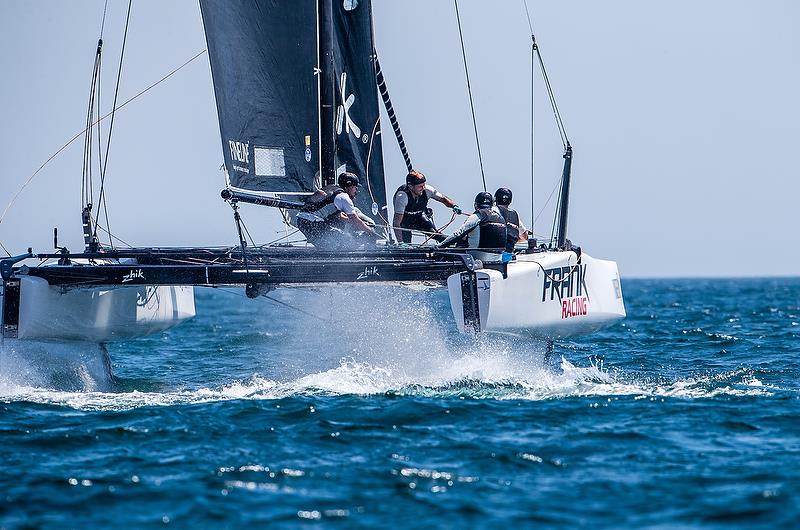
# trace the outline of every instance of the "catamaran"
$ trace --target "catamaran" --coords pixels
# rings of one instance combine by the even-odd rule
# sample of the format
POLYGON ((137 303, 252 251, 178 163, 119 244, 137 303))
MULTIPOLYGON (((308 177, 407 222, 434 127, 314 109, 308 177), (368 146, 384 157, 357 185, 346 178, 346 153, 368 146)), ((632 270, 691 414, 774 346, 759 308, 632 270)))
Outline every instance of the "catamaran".
MULTIPOLYGON (((105 352, 104 344, 161 332, 195 316, 194 287, 239 286, 253 299, 276 288, 334 283, 379 283, 436 285, 447 288, 455 324, 463 333, 506 332, 550 340, 596 331, 626 316, 616 262, 593 258, 566 239, 573 147, 566 141, 557 219, 558 229, 551 241, 531 241, 510 255, 475 253, 484 249, 441 249, 428 245, 406 246, 393 242, 383 168, 380 104, 382 100, 409 172, 413 166, 391 103, 375 48, 370 0, 200 0, 217 106, 226 178, 222 198, 231 205, 238 230, 238 244, 224 248, 145 247, 120 249, 100 242, 97 230, 99 206, 93 211, 90 180, 85 174, 83 220, 85 249, 81 252, 24 253, 0 260, 3 351, 30 346, 45 351, 57 344, 60 352, 105 352), (275 208, 290 226, 305 197, 330 184, 345 170, 363 178, 366 191, 355 199, 357 208, 371 213, 385 230, 385 239, 373 247, 325 251, 306 244, 248 245, 239 212, 241 202, 275 208)), ((91 97, 86 146, 91 151, 92 105, 91 97)), ((96 74, 100 59, 102 42, 97 47, 96 74)), ((532 54, 540 53, 533 38, 532 54)))

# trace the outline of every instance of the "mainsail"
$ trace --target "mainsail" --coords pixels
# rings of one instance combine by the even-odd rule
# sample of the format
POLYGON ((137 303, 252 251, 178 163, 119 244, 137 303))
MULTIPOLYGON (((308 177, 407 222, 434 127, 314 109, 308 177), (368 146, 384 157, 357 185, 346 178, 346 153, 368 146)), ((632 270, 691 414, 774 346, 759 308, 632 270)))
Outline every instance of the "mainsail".
POLYGON ((356 173, 364 185, 355 203, 364 211, 385 216, 386 196, 384 178, 370 0, 200 0, 214 84, 226 170, 231 188, 256 193, 292 193, 313 192, 316 187, 334 181, 341 170, 356 173))
POLYGON ((318 83, 315 68, 317 64, 317 18, 316 0, 200 0, 216 98, 225 165, 230 183, 233 188, 254 192, 311 192, 314 188, 314 177, 319 167, 318 151, 319 139, 318 83))

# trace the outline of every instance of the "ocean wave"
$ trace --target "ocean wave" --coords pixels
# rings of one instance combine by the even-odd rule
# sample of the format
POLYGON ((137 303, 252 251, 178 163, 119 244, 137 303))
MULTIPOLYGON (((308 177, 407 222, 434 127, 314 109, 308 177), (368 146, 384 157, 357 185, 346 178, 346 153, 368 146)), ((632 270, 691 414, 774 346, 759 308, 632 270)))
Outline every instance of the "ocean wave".
POLYGON ((422 374, 401 366, 384 366, 344 359, 335 368, 310 374, 288 381, 277 381, 255 374, 247 379, 216 387, 150 392, 136 390, 123 392, 65 391, 4 383, 0 384, 0 400, 8 403, 21 401, 69 407, 81 410, 105 410, 120 411, 153 406, 174 406, 238 400, 276 400, 299 396, 377 396, 384 395, 446 399, 547 400, 581 397, 629 397, 654 400, 660 398, 705 399, 723 396, 770 396, 774 390, 764 386, 750 370, 743 369, 722 373, 702 375, 670 382, 645 380, 619 371, 609 372, 596 362, 579 367, 562 357, 558 370, 540 363, 524 364, 517 358, 494 355, 488 357, 475 354, 468 354, 450 361, 437 370, 422 374))

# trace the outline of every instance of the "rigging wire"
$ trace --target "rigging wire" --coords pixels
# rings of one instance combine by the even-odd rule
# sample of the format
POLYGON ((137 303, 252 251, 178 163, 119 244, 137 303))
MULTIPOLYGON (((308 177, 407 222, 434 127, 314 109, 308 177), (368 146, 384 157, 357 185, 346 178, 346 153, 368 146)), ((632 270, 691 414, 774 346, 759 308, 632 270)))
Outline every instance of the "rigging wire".
MULTIPOLYGON (((312 313, 290 304, 267 295, 262 295, 260 296, 275 303, 281 305, 299 312, 306 315, 320 320, 324 322, 331 322, 331 320, 312 313)), ((215 288, 220 290, 243 298, 248 298, 240 292, 225 288, 215 288)))
POLYGON ((560 179, 556 184, 548 197, 547 201, 545 203, 539 211, 534 220, 534 223, 538 220, 541 215, 549 204, 554 194, 560 187, 560 179))
POLYGON ((536 54, 542 73, 543 78, 551 105, 556 121, 564 150, 570 145, 566 132, 554 95, 549 79, 538 44, 534 42, 534 49, 536 50, 536 54))
MULTIPOLYGON (((542 55, 535 36, 529 10, 527 4, 527 0, 523 0, 532 40, 532 64, 535 58, 538 62, 549 100, 555 119, 559 134, 565 153, 565 160, 571 151, 571 147, 555 97, 543 59, 542 55)), ((559 199, 557 203, 551 233, 551 240, 555 238, 556 225, 559 215, 559 211, 561 207, 561 194, 559 194, 559 199)), ((532 121, 533 119, 533 66, 532 69, 532 98, 531 102, 532 108, 532 121)), ((532 202, 533 200, 533 143, 532 145, 532 202)), ((564 183, 563 174, 557 186, 558 189, 562 189, 564 183)), ((535 226, 535 218, 531 226, 535 226)), ((547 202, 549 203, 552 193, 547 202)), ((532 133, 532 143, 533 141, 533 131, 532 133)))
POLYGON ((555 209, 555 214, 553 219, 553 223, 551 229, 551 241, 554 241, 556 238, 556 226, 558 222, 558 214, 561 207, 561 191, 563 184, 563 180, 559 178, 558 184, 556 187, 559 191, 558 198, 555 209))
MULTIPOLYGON (((132 0, 129 0, 120 58, 115 90, 114 100, 112 106, 111 119, 108 131, 108 137, 106 143, 105 159, 100 159, 101 167, 101 182, 100 187, 99 202, 103 209, 107 228, 110 234, 111 229, 108 215, 107 200, 104 186, 111 141, 117 101, 122 71, 124 55, 127 39, 132 4, 132 0)), ((95 219, 95 225, 97 225, 100 213, 99 206, 95 219)), ((109 240, 112 250, 114 246, 113 239, 109 240)), ((97 229, 95 228, 94 236, 96 237, 97 229)))
POLYGON ((467 85, 471 111, 473 124, 475 135, 477 150, 481 173, 484 191, 487 191, 486 181, 481 151, 477 124, 469 75, 464 41, 458 6, 458 0, 454 0, 456 15, 458 26, 465 71, 467 85))
POLYGON ((299 232, 300 232, 299 229, 295 229, 292 231, 287 233, 279 238, 269 242, 266 244, 261 246, 265 246, 268 247, 280 242, 293 236, 299 232))
POLYGON ((85 134, 84 139, 84 150, 83 157, 81 197, 82 207, 93 202, 93 184, 91 156, 93 128, 89 126, 92 123, 95 106, 95 101, 98 96, 98 83, 102 51, 102 37, 98 41, 90 87, 89 99, 87 109, 85 134))
POLYGON ((129 248, 134 248, 134 246, 116 235, 115 235, 110 232, 104 227, 99 225, 95 225, 95 226, 108 235, 111 240, 111 238, 115 239, 125 245, 129 248))
POLYGON ((538 216, 534 217, 535 211, 535 120, 535 94, 534 90, 535 84, 535 58, 536 42, 532 22, 529 11, 527 0, 523 0, 527 21, 529 27, 531 38, 530 92, 531 96, 530 106, 531 104, 530 143, 531 199, 531 231, 535 230, 535 223, 538 216))
POLYGON ((301 313, 318 319, 324 322, 331 322, 331 319, 327 319, 325 318, 302 309, 267 295, 261 295, 265 298, 275 303, 286 307, 292 309, 301 313))
MULTIPOLYGON (((40 165, 20 187, 5 208, 0 216, 0 225, 10 209, 24 190, 31 182, 42 170, 50 162, 85 133, 89 127, 87 127, 77 133, 40 165)), ((208 51, 204 49, 158 80, 136 94, 91 124, 92 128, 110 116, 116 110, 120 110, 129 103, 137 99, 176 73, 208 51)), ((8 254, 8 251, 0 241, 0 245, 8 254)))
POLYGON ((104 31, 104 27, 106 18, 108 4, 108 0, 105 0, 104 5, 102 20, 101 22, 100 39, 102 39, 104 31))
POLYGON ((256 245, 243 219, 242 220, 240 215, 240 221, 245 233, 246 233, 247 237, 250 239, 251 247, 256 247, 256 245))

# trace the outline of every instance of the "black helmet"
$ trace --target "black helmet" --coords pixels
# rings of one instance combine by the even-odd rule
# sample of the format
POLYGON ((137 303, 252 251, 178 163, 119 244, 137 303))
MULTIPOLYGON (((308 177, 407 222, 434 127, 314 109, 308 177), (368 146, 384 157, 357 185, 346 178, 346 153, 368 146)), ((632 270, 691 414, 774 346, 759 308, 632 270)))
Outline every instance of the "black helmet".
POLYGON ((501 187, 495 192, 494 197, 498 205, 506 206, 511 204, 512 200, 512 192, 509 188, 501 187))
POLYGON ((475 198, 475 208, 476 210, 488 208, 492 207, 494 203, 494 200, 491 194, 487 192, 480 192, 475 198))
POLYGON ((344 172, 339 175, 338 180, 338 185, 342 188, 346 188, 353 185, 358 186, 361 184, 357 176, 353 173, 348 172, 344 172))

